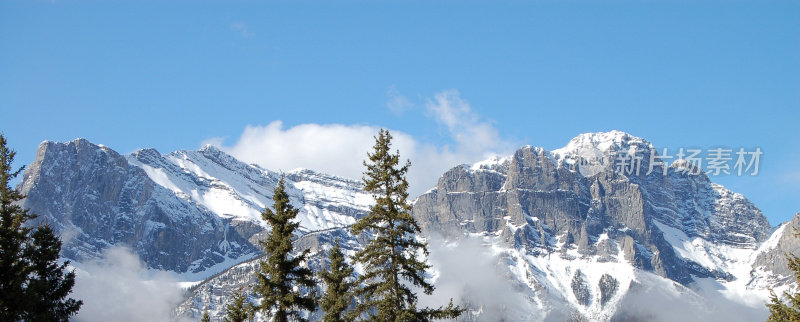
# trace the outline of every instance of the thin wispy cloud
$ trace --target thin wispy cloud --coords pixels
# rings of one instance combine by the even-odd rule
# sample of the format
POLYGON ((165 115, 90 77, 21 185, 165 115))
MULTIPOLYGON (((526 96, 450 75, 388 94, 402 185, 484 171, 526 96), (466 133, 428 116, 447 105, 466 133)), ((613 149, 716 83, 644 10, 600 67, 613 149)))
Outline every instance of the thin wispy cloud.
MULTIPOLYGON (((332 124, 303 124, 284 129, 282 121, 274 121, 265 126, 255 125, 247 126, 234 145, 226 146, 220 138, 206 140, 204 144, 214 145, 244 162, 257 164, 267 169, 287 171, 300 167, 360 180, 364 169, 362 163, 374 144, 374 138, 380 127, 376 126, 332 124)), ((440 176, 449 169, 460 164, 477 162, 498 154, 510 154, 515 145, 500 136, 492 124, 476 113, 466 100, 462 99, 458 91, 450 90, 437 93, 426 102, 427 116, 446 129, 445 133, 451 144, 437 144, 421 141, 411 135, 401 131, 390 129, 393 139, 393 149, 399 150, 402 158, 411 160, 412 164, 408 174, 410 193, 414 197, 435 186, 440 176)))
POLYGON ((388 99, 386 105, 391 111, 397 114, 402 114, 406 111, 414 107, 415 105, 414 103, 400 93, 394 85, 393 85, 388 88, 387 93, 388 99))
POLYGON ((800 171, 795 171, 797 172, 791 172, 785 175, 784 180, 788 181, 788 182, 796 184, 800 184, 800 171))
POLYGON ((428 100, 426 106, 428 111, 434 115, 438 123, 446 127, 450 136, 456 143, 458 148, 466 150, 462 152, 479 153, 493 149, 507 149, 511 147, 502 145, 506 143, 501 139, 498 131, 491 122, 483 118, 473 111, 469 103, 464 99, 462 99, 460 93, 456 90, 447 90, 435 94, 433 98, 428 100))
POLYGON ((250 31, 246 24, 243 22, 233 22, 230 26, 232 30, 236 31, 244 38, 249 38, 256 35, 254 32, 250 31))

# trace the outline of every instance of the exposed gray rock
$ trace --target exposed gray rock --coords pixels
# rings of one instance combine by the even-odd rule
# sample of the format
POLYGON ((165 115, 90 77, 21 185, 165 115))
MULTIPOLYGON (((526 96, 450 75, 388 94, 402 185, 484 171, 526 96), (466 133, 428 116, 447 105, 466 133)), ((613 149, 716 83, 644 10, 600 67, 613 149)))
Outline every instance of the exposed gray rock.
POLYGON ((571 283, 571 287, 573 294, 578 302, 579 303, 584 306, 589 306, 592 300, 590 288, 586 280, 586 278, 581 271, 582 270, 577 270, 574 274, 571 283))
MULTIPOLYGON (((108 148, 79 139, 68 143, 45 142, 40 145, 35 162, 27 168, 19 189, 28 196, 23 205, 41 216, 38 220, 51 223, 64 238, 63 256, 78 261, 100 257, 103 250, 111 246, 126 246, 132 248, 149 267, 184 273, 200 273, 212 267, 216 270, 226 269, 217 264, 231 265, 259 254, 257 239, 266 230, 260 214, 271 202, 272 192, 281 175, 237 160, 210 145, 198 151, 179 151, 164 155, 153 149, 145 149, 123 156, 108 148)), ((365 193, 360 182, 305 170, 298 170, 286 174, 286 187, 293 204, 300 210, 301 232, 306 233, 350 224, 368 210, 369 205, 359 203, 365 193)))
MULTIPOLYGON (((106 147, 93 144, 82 138, 68 143, 43 142, 39 147, 36 160, 26 170, 19 188, 27 196, 23 205, 41 216, 38 220, 54 226, 64 239, 63 256, 79 261, 99 257, 103 249, 113 245, 131 247, 149 267, 180 272, 199 271, 230 258, 235 258, 257 251, 235 229, 231 229, 230 222, 154 183, 141 168, 130 165, 125 157, 106 147)), ((157 154, 156 150, 148 150, 145 154, 157 154)))
POLYGON ((692 276, 731 279, 730 275, 715 268, 708 268, 678 255, 664 236, 659 224, 685 233, 688 238, 699 237, 712 242, 740 248, 754 249, 769 236, 771 229, 767 220, 755 206, 742 196, 710 182, 702 171, 696 174, 684 173, 692 166, 680 161, 673 163, 664 176, 662 165, 655 165, 650 171, 650 155, 654 148, 648 141, 620 132, 583 134, 573 139, 567 147, 552 152, 528 146, 517 150, 510 158, 456 167, 443 174, 436 188, 418 198, 413 208, 413 214, 426 232, 440 234, 450 238, 460 238, 464 233, 502 236, 508 245, 532 254, 560 253, 564 257, 575 246, 581 255, 599 257, 598 261, 614 261, 620 248, 624 257, 638 268, 687 284, 693 281, 692 276), (615 156, 622 151, 633 151, 641 157, 640 172, 626 172, 615 166, 615 156))
POLYGON ((770 238, 760 250, 754 261, 753 266, 754 280, 750 283, 766 283, 769 285, 783 285, 796 282, 793 274, 788 267, 787 254, 792 254, 800 256, 800 237, 797 229, 800 229, 800 211, 790 221, 783 224, 776 230, 776 235, 770 238), (759 277, 766 279, 766 281, 759 281, 759 277), (763 276, 754 275, 761 272, 763 276))
MULTIPOLYGON (((800 245, 787 228, 770 237, 772 230, 762 213, 742 196, 710 182, 705 173, 687 174, 692 165, 680 161, 673 163, 664 176, 660 165, 649 174, 651 143, 622 132, 609 132, 579 135, 564 148, 552 151, 525 146, 506 158, 455 167, 442 175, 435 188, 415 200, 412 212, 426 234, 438 234, 454 242, 467 235, 481 237, 498 251, 497 265, 526 303, 549 310, 548 319, 563 320, 572 316, 595 320, 618 319, 635 315, 611 315, 620 301, 638 287, 631 274, 650 272, 683 285, 691 285, 696 277, 711 277, 723 282, 736 278, 725 267, 699 263, 679 251, 684 241, 702 241, 701 247, 726 247, 757 252, 750 286, 764 288, 788 281, 783 252, 800 253, 800 245), (622 173, 615 168, 615 154, 631 150, 641 156, 640 172, 622 173)), ((150 148, 124 156, 81 139, 68 143, 42 143, 36 160, 26 172, 20 187, 29 196, 25 204, 55 226, 65 238, 64 256, 78 260, 97 257, 103 249, 113 245, 130 245, 150 267, 182 272, 198 272, 218 264, 232 265, 259 252, 256 244, 266 231, 258 213, 271 204, 272 190, 281 174, 241 162, 213 147, 162 155, 150 148)), ((291 202, 302 211, 296 249, 311 249, 314 254, 309 266, 322 268, 326 252, 334 239, 341 239, 351 252, 367 242, 370 236, 351 236, 345 228, 369 210, 361 182, 299 169, 285 174, 291 202)), ((213 276, 188 291, 188 298, 177 310, 180 316, 199 317, 205 307, 218 318, 227 297, 240 286, 251 285, 257 257, 213 276)), ((486 320, 483 303, 464 303, 470 309, 465 320, 486 320)), ((498 310, 515 317, 529 317, 532 312, 499 305, 498 310)), ((800 225, 799 213, 792 224, 800 225)))
POLYGON ((608 302, 616 293, 619 286, 619 282, 609 274, 603 274, 599 282, 598 286, 600 290, 600 299, 601 305, 605 306, 608 302))

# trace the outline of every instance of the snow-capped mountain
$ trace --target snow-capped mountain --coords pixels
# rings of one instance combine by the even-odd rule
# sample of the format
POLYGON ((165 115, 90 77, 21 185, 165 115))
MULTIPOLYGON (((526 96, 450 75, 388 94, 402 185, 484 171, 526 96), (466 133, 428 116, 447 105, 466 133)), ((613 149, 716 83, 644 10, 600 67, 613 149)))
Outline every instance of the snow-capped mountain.
MULTIPOLYGON (((464 286, 442 288, 469 308, 465 320, 657 320, 663 311, 690 321, 706 321, 713 311, 726 318, 744 321, 765 318, 763 303, 768 287, 787 288, 792 282, 781 256, 786 252, 800 253, 800 244, 789 227, 800 225, 800 212, 793 221, 773 230, 758 208, 743 196, 711 182, 702 171, 692 175, 690 165, 678 159, 667 168, 655 163, 650 171, 650 152, 658 150, 649 142, 620 131, 578 135, 563 148, 551 151, 529 146, 518 149, 513 155, 455 167, 443 174, 435 187, 413 201, 413 212, 427 239, 442 239, 443 246, 432 251, 432 279, 443 285, 454 263, 458 271, 484 260, 492 265, 463 280, 464 286), (622 173, 615 165, 615 156, 622 151, 642 156, 639 173, 622 173), (494 280, 497 295, 472 284, 477 280, 494 280), (461 249, 462 256, 436 256, 461 249)), ((220 317, 229 294, 251 283, 259 250, 256 241, 266 229, 259 213, 271 204, 272 191, 281 174, 244 163, 209 145, 197 151, 178 151, 165 155, 148 148, 125 156, 82 139, 66 143, 43 142, 34 163, 27 168, 20 189, 28 195, 24 205, 58 228, 65 240, 64 256, 78 261, 98 257, 102 249, 115 245, 128 245, 151 267, 178 272, 187 280, 207 279, 187 290, 186 299, 176 310, 176 314, 197 319, 206 308, 213 317, 220 317)), ((369 236, 353 236, 346 228, 366 212, 373 201, 359 182, 306 170, 296 170, 285 174, 292 203, 301 210, 297 249, 312 249, 311 267, 323 267, 332 241, 338 239, 350 253, 358 249, 369 236)))
MULTIPOLYGON (((63 256, 78 261, 100 257, 103 249, 113 245, 122 245, 132 248, 149 267, 182 273, 187 280, 209 275, 255 256, 260 252, 251 238, 266 229, 259 213, 272 204, 272 192, 281 174, 243 163, 209 145, 198 151, 180 151, 162 155, 154 149, 146 149, 124 156, 106 147, 80 139, 68 143, 43 142, 38 149, 36 160, 26 169, 19 189, 27 195, 24 206, 41 216, 39 220, 51 223, 61 232, 64 240, 63 256)), ((300 209, 301 231, 307 232, 349 225, 368 208, 372 199, 361 190, 359 182, 302 169, 286 173, 287 190, 293 203, 300 209)))
MULTIPOLYGON (((435 189, 419 197, 414 204, 414 215, 427 232, 453 238, 476 237, 485 240, 503 260, 508 275, 518 282, 518 293, 530 299, 532 306, 560 317, 564 313, 593 320, 626 319, 652 320, 647 310, 631 311, 623 303, 641 297, 641 289, 660 283, 671 289, 670 296, 695 296, 701 299, 686 301, 700 303, 708 291, 725 300, 725 304, 751 306, 750 315, 739 315, 736 320, 746 320, 764 313, 763 304, 751 300, 765 297, 765 287, 778 284, 760 282, 777 269, 766 258, 762 246, 770 237, 772 230, 767 220, 757 208, 743 196, 714 183, 701 171, 694 175, 685 171, 686 161, 677 161, 663 171, 662 165, 654 165, 655 171, 648 173, 653 145, 647 141, 622 132, 580 134, 563 148, 552 151, 524 146, 511 156, 453 168, 441 177, 435 189), (622 173, 614 166, 618 152, 643 155, 640 172, 622 173)), ((523 314, 507 317, 526 321, 537 316, 523 314)), ((688 318, 692 320, 704 320, 710 317, 701 314, 688 318)))

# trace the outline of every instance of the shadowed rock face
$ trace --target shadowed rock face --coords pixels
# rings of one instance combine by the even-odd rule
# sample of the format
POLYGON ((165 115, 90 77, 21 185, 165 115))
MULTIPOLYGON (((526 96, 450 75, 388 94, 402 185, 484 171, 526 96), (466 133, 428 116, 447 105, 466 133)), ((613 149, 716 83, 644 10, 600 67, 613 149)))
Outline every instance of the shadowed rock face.
POLYGON ((571 284, 572 292, 576 299, 578 303, 584 306, 589 306, 592 300, 592 296, 591 291, 586 280, 586 278, 580 270, 577 270, 573 276, 571 284))
POLYGON ((800 256, 800 238, 798 229, 800 229, 800 211, 790 221, 783 224, 777 230, 775 235, 771 237, 769 241, 765 242, 755 260, 753 266, 754 271, 763 271, 768 273, 763 281, 757 280, 753 282, 757 283, 763 283, 770 286, 779 285, 783 285, 796 282, 794 276, 788 266, 787 254, 792 254, 800 256))
POLYGON ((677 229, 690 238, 699 237, 713 243, 739 248, 754 249, 769 236, 771 229, 767 220, 755 206, 743 197, 711 182, 703 172, 694 175, 683 172, 691 166, 675 161, 664 176, 662 165, 655 164, 650 172, 650 155, 654 148, 648 141, 620 132, 583 134, 573 139, 567 147, 550 152, 540 148, 523 147, 508 158, 453 168, 441 177, 435 189, 419 197, 413 207, 413 213, 425 231, 457 239, 465 233, 502 236, 507 245, 531 254, 559 253, 564 258, 569 249, 577 249, 582 256, 597 256, 599 261, 620 261, 616 257, 619 252, 636 267, 685 284, 692 282, 691 276, 731 279, 727 273, 710 269, 677 255, 671 244, 666 240, 662 227, 677 229), (642 157, 639 172, 621 173, 614 162, 619 151, 631 151, 642 157))
MULTIPOLYGON (((243 163, 210 145, 198 151, 179 151, 164 155, 153 149, 145 149, 123 156, 108 148, 80 139, 67 143, 44 142, 40 145, 36 160, 27 168, 19 188, 27 197, 23 205, 40 215, 39 221, 51 223, 64 238, 63 256, 78 261, 99 257, 104 249, 114 245, 131 247, 149 267, 180 272, 198 273, 223 262, 232 264, 259 254, 256 238, 266 230, 259 214, 271 203, 272 192, 281 174, 243 163)), ((304 170, 297 170, 286 174, 286 186, 292 202, 299 210, 302 233, 345 226, 351 223, 368 209, 360 182, 304 170)))
POLYGON ((603 274, 599 282, 598 287, 600 289, 601 299, 600 297, 601 305, 605 305, 616 293, 619 286, 619 282, 610 275, 608 274, 603 274))
MULTIPOLYGON (((762 270, 763 289, 785 279, 785 260, 780 262, 785 251, 800 253, 800 244, 788 228, 770 237, 771 228, 759 210, 743 197, 712 183, 703 173, 693 175, 682 172, 692 166, 677 161, 664 175, 659 165, 649 174, 651 143, 618 131, 580 135, 562 149, 551 151, 525 146, 509 157, 454 168, 443 174, 435 188, 414 201, 413 214, 426 233, 457 239, 469 234, 502 244, 497 266, 514 270, 500 272, 525 301, 537 302, 539 309, 555 308, 549 315, 574 311, 596 320, 607 320, 635 283, 631 266, 686 285, 696 277, 734 278, 726 270, 712 268, 678 253, 680 241, 707 241, 706 248, 725 247, 750 250, 757 255, 753 271, 762 270), (614 153, 633 150, 642 156, 639 173, 620 174, 615 167, 614 153), (775 238, 774 247, 765 247, 775 238)), ((64 256, 73 259, 95 258, 110 245, 130 245, 150 267, 194 273, 224 261, 229 264, 259 252, 254 245, 265 231, 258 214, 268 203, 279 174, 243 163, 212 147, 163 155, 150 148, 124 156, 81 139, 67 143, 42 143, 35 162, 29 166, 19 188, 29 195, 24 204, 57 228, 65 239, 64 256), (217 195, 225 195, 231 207, 207 202, 217 195)), ((370 236, 353 236, 344 228, 369 210, 369 199, 358 182, 305 170, 286 173, 287 190, 293 203, 300 209, 300 236, 295 247, 312 250, 311 267, 325 266, 325 255, 333 240, 339 239, 350 254, 366 243, 370 236)), ((251 285, 255 260, 223 271, 187 292, 188 299, 175 311, 180 315, 199 317, 206 305, 217 318, 223 313, 224 300, 240 286, 251 285)), ((484 303, 469 305, 478 321, 484 303)), ((517 312, 516 320, 525 320, 524 312, 517 312)), ((800 228, 799 214, 792 223, 800 228)))
POLYGON ((227 257, 234 258, 256 250, 235 230, 230 228, 230 221, 220 218, 209 211, 178 197, 172 192, 153 182, 141 168, 130 165, 126 158, 110 149, 80 139, 67 143, 44 142, 39 147, 36 160, 26 170, 19 188, 27 196, 23 205, 40 216, 38 220, 52 225, 62 234, 64 241, 63 256, 79 261, 98 257, 102 250, 112 245, 131 247, 150 267, 180 272, 197 271, 223 261, 227 257))

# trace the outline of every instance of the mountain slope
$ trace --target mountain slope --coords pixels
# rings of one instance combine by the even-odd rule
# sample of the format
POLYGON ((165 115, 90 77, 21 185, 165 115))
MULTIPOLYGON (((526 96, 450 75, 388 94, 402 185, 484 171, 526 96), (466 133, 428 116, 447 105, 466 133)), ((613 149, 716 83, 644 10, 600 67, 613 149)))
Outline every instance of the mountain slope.
MULTIPOLYGON (((789 227, 800 225, 800 214, 774 231, 758 209, 743 196, 711 182, 702 171, 692 174, 693 166, 678 160, 666 168, 649 160, 656 147, 647 141, 619 131, 581 134, 563 148, 552 151, 529 146, 520 148, 513 155, 455 167, 443 174, 435 187, 413 201, 413 212, 431 246, 431 277, 444 294, 469 307, 464 320, 565 320, 572 317, 594 320, 654 320, 663 314, 689 321, 716 319, 743 320, 764 319, 763 298, 768 287, 794 287, 781 256, 785 251, 800 253, 800 244, 789 227), (640 172, 618 170, 617 158, 619 152, 641 156, 640 172)), ((260 254, 256 241, 268 229, 260 218, 260 212, 271 205, 272 190, 281 174, 244 163, 209 145, 197 151, 178 151, 163 155, 150 148, 123 155, 81 139, 66 143, 43 142, 34 163, 29 166, 19 187, 28 197, 24 204, 60 231, 65 239, 63 256, 78 261, 99 257, 104 249, 123 244, 133 249, 149 267, 173 271, 189 282, 211 277, 188 290, 186 300, 175 310, 178 315, 197 318, 206 307, 213 316, 221 316, 225 301, 234 290, 252 283, 253 262, 260 254)), ((372 200, 357 181, 300 169, 284 174, 292 203, 300 210, 297 249, 311 249, 314 255, 309 264, 315 268, 324 267, 326 253, 334 239, 340 240, 351 253, 359 249, 370 237, 350 235, 347 227, 367 212, 372 200)), ((448 300, 421 298, 436 306, 448 300)))
POLYGON ((797 236, 797 229, 800 229, 800 211, 789 221, 780 225, 775 231, 770 238, 761 245, 752 260, 752 280, 747 283, 755 288, 763 288, 779 286, 787 286, 795 283, 794 277, 794 273, 789 270, 787 266, 788 262, 785 255, 790 254, 800 255, 800 237, 797 236))
POLYGON ((203 207, 179 197, 150 179, 144 170, 128 163, 125 157, 106 147, 95 145, 85 140, 77 140, 67 143, 44 142, 39 147, 36 160, 26 170, 19 189, 28 196, 23 205, 42 217, 38 219, 52 224, 64 237, 63 256, 78 261, 99 257, 103 249, 113 245, 124 245, 133 249, 151 267, 179 272, 194 271, 223 261, 227 258, 237 258, 256 251, 243 237, 228 230, 230 221, 219 217, 203 207))
POLYGON ((441 177, 435 189, 419 197, 414 205, 414 214, 426 232, 456 239, 471 236, 486 239, 508 263, 509 274, 527 288, 527 293, 541 309, 565 306, 590 319, 607 320, 616 312, 615 306, 633 286, 641 283, 637 276, 644 274, 679 283, 684 288, 697 288, 697 280, 708 279, 715 281, 723 288, 747 288, 749 284, 734 286, 733 282, 752 279, 750 272, 751 259, 761 243, 770 237, 771 227, 759 210, 744 197, 711 182, 702 171, 695 175, 683 172, 689 166, 679 161, 672 164, 664 174, 662 165, 654 165, 654 171, 648 173, 653 145, 641 138, 617 131, 579 135, 562 149, 547 151, 541 148, 523 147, 512 156, 453 168, 441 177), (614 166, 618 152, 643 156, 640 173, 622 173, 614 166))
MULTIPOLYGON (((80 139, 68 143, 43 142, 39 147, 36 160, 26 170, 19 188, 27 197, 24 205, 41 216, 40 220, 52 223, 65 239, 63 256, 78 261, 100 257, 103 250, 114 245, 131 247, 149 267, 184 273, 186 280, 210 275, 260 253, 251 238, 266 230, 259 213, 271 203, 272 192, 281 174, 243 163, 210 145, 198 151, 179 151, 164 155, 152 149, 139 150, 125 157, 108 148, 80 139)), ((348 225, 369 207, 370 199, 361 190, 358 182, 305 170, 298 170, 286 174, 288 190, 293 204, 300 209, 301 231, 306 232, 348 225)))

